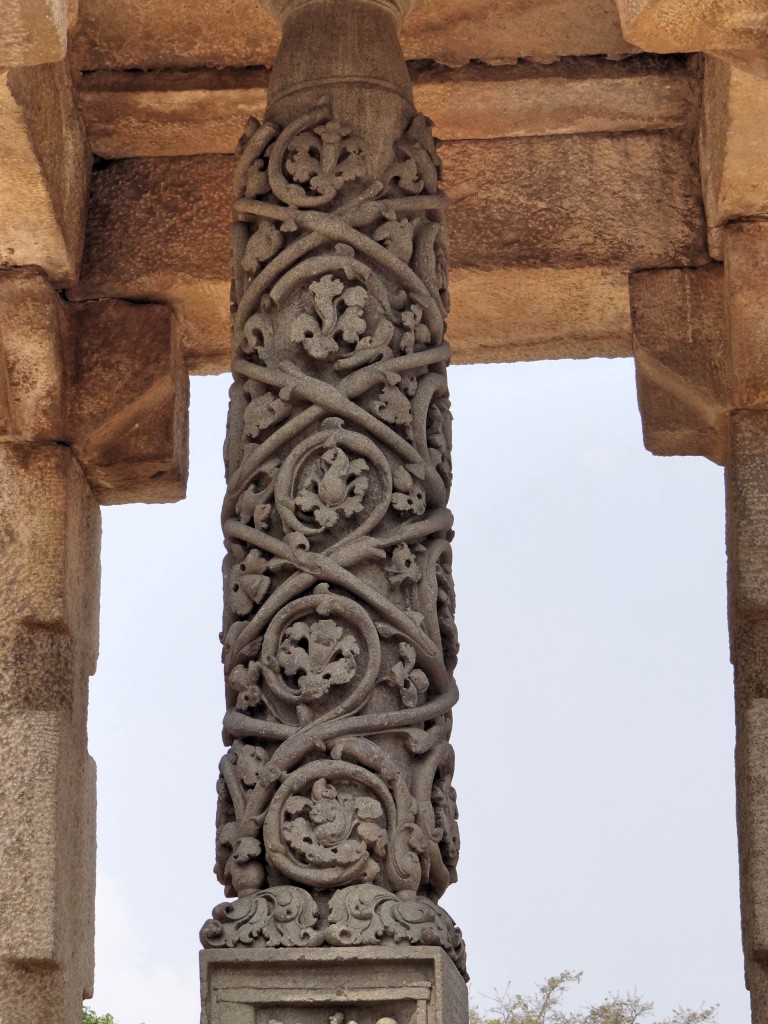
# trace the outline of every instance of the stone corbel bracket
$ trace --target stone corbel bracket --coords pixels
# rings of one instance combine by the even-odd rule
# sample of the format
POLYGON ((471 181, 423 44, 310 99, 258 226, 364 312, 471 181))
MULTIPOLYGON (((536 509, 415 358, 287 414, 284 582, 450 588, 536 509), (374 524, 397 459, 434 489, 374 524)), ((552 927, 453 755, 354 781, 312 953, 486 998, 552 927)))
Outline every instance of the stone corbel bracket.
POLYGON ((656 455, 702 455, 723 466, 728 456, 730 416, 736 410, 768 409, 768 315, 764 291, 768 268, 768 221, 731 223, 724 230, 724 266, 646 271, 629 276, 638 392, 646 448, 656 455))
POLYGON ((164 305, 132 303, 113 299, 79 303, 65 303, 45 278, 31 269, 0 273, 0 440, 55 441, 71 448, 84 470, 96 498, 102 504, 175 501, 184 498, 188 465, 188 378, 171 310, 164 305))

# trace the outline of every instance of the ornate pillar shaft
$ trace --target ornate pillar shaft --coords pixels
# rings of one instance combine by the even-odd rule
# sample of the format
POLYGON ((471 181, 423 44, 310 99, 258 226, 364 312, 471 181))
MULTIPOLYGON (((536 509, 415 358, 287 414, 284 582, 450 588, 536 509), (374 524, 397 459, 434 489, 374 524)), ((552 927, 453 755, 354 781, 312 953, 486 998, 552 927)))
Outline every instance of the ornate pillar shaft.
POLYGON ((456 875, 459 842, 452 777, 451 710, 457 698, 450 537, 450 418, 446 378, 447 263, 439 164, 428 121, 416 113, 397 36, 402 10, 394 0, 287 0, 274 5, 284 28, 263 126, 251 121, 241 146, 235 181, 233 373, 226 451, 224 657, 227 701, 217 829, 217 874, 234 903, 219 906, 201 931, 204 947, 241 949, 309 947, 321 958, 332 954, 315 947, 438 946, 464 971, 461 935, 436 902, 456 875))

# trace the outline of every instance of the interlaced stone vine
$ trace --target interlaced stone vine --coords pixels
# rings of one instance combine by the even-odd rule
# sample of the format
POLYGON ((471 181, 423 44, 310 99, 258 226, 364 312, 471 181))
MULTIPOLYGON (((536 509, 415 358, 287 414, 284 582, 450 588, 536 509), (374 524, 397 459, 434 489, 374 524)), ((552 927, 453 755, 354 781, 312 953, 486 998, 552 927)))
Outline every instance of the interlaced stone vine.
POLYGON ((334 118, 330 101, 323 100, 288 126, 249 124, 235 173, 233 378, 226 453, 224 658, 227 700, 217 826, 217 875, 235 904, 221 905, 202 931, 205 945, 349 945, 393 941, 437 943, 463 964, 461 935, 436 901, 455 877, 459 845, 450 738, 457 648, 450 550, 450 415, 446 381, 447 261, 439 162, 427 120, 416 114, 393 147, 388 167, 371 168, 365 140, 334 118))

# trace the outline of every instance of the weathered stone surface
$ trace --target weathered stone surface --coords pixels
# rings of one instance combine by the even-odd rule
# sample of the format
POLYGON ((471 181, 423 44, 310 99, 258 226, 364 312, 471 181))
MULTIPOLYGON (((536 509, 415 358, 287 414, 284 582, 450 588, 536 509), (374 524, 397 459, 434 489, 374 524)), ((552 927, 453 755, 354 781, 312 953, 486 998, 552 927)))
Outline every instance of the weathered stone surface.
MULTIPOLYGON (((594 59, 564 60, 548 66, 526 63, 503 67, 470 65, 456 70, 413 66, 414 101, 434 123, 440 139, 477 139, 559 134, 653 130, 680 127, 692 119, 697 89, 689 61, 641 56, 617 62, 594 59)), ((78 93, 90 144, 97 155, 108 158, 233 153, 247 116, 262 117, 266 100, 266 69, 171 72, 95 72, 84 76, 78 93)))
POLYGON ((544 359, 632 356, 632 332, 627 278, 625 273, 599 268, 574 269, 514 268, 487 271, 457 268, 451 274, 452 311, 447 320, 455 363, 502 362, 544 359))
MULTIPOLYGON (((250 0, 214 0, 186 5, 181 18, 175 0, 145 0, 138 8, 134 0, 80 0, 79 20, 72 46, 75 65, 87 69, 130 68, 157 69, 168 68, 272 66, 280 33, 274 20, 250 0)), ((624 54, 636 49, 624 40, 614 0, 544 0, 535 4, 522 0, 506 3, 496 0, 427 0, 406 20, 402 41, 407 58, 429 58, 458 67, 473 59, 509 62, 509 58, 526 57, 550 58, 565 55, 624 54)))
MULTIPOLYGON (((451 250, 455 267, 488 271, 519 267, 585 268, 602 263, 622 268, 707 262, 706 243, 698 187, 685 144, 672 133, 630 133, 616 136, 593 135, 447 143, 442 149, 451 208, 451 250)), ((182 346, 191 372, 220 372, 229 362, 227 303, 230 256, 227 230, 232 158, 217 155, 166 159, 121 160, 94 174, 86 252, 80 281, 68 294, 77 299, 111 296, 169 302, 178 316, 182 346)), ((455 332, 456 358, 462 359, 462 338, 455 332)))
POLYGON ((768 1014, 768 988, 763 968, 768 952, 768 701, 766 660, 768 656, 768 549, 765 541, 768 534, 768 411, 738 411, 732 415, 726 481, 729 610, 732 659, 735 671, 737 740, 736 754, 737 812, 741 877, 742 923, 747 981, 750 988, 753 1021, 763 1022, 768 1014))
POLYGON ((710 231, 710 248, 715 258, 722 259, 722 226, 730 220, 768 216, 768 81, 715 58, 708 58, 705 65, 702 117, 700 131, 700 154, 704 199, 710 231))
POLYGON ((68 0, 5 0, 3 7, 3 19, 0 31, 0 66, 36 65, 57 62, 65 58, 67 47, 67 31, 69 4, 68 0))
POLYGON ((467 989, 454 965, 442 950, 425 947, 403 947, 294 950, 264 949, 210 950, 201 954, 203 1024, 264 1024, 299 1019, 305 1024, 327 1024, 329 1018, 343 1022, 407 1024, 410 1020, 462 1024, 467 1020, 467 989))
POLYGON ((68 293, 72 299, 90 299, 105 296, 168 302, 177 316, 180 339, 190 372, 220 372, 229 360, 221 356, 229 347, 229 230, 233 158, 222 156, 120 161, 94 173, 87 233, 88 240, 80 280, 68 293))
POLYGON ((725 462, 728 436, 728 414, 733 405, 733 376, 726 328, 723 271, 717 264, 694 270, 662 270, 639 273, 630 276, 630 283, 638 395, 645 447, 656 455, 703 455, 720 464, 725 462))
POLYGON ((0 438, 12 437, 24 440, 58 440, 63 438, 65 418, 64 376, 60 340, 60 300, 48 281, 35 269, 0 272, 0 438))
POLYGON ((768 12, 762 0, 626 0, 617 0, 624 35, 628 41, 647 51, 660 53, 671 52, 704 51, 718 55, 726 54, 751 66, 762 73, 768 73, 768 12))
POLYGON ((100 530, 99 512, 81 468, 71 453, 63 445, 4 442, 0 444, 0 536, 6 564, 18 570, 9 575, 0 591, 0 624, 31 623, 77 635, 87 651, 90 670, 94 671, 98 644, 98 557, 100 530))
POLYGON ((87 677, 94 671, 98 644, 99 511, 79 464, 63 445, 5 441, 0 446, 0 541, 7 570, 0 595, 0 779, 0 1017, 3 1023, 21 1019, 43 1022, 55 1019, 76 1024, 83 996, 91 992, 93 973, 93 903, 95 879, 95 774, 86 750, 87 677))
POLYGON ((768 220, 728 224, 724 232, 725 275, 730 356, 734 381, 734 408, 768 408, 768 302, 766 298, 768 283, 768 220))
POLYGON ((700 264, 708 261, 698 178, 685 140, 670 133, 630 133, 615 135, 581 135, 448 143, 441 150, 450 205, 451 256, 457 265, 493 269, 504 265, 578 267, 601 265, 629 269, 700 264))
POLYGON ((0 70, 0 126, 3 142, 0 152, 0 267, 35 265, 41 267, 55 282, 68 283, 76 278, 82 250, 86 203, 91 159, 81 118, 77 111, 68 65, 63 63, 0 70))
POLYGON ((185 494, 188 469, 188 376, 171 311, 166 306, 108 301, 70 304, 67 308, 65 347, 68 372, 68 392, 67 439, 87 471, 89 481, 101 505, 135 502, 155 503, 181 500, 185 494))

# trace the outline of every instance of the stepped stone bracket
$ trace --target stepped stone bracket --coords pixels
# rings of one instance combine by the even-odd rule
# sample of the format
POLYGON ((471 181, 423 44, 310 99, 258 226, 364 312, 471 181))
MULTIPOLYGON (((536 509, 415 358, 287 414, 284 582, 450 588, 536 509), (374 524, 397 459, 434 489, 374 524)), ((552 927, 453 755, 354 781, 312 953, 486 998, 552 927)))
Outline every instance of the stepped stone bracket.
POLYGON ((174 501, 184 497, 188 460, 188 381, 173 316, 167 306, 108 300, 79 303, 64 303, 42 275, 31 269, 0 273, 0 437, 35 442, 55 441, 70 447, 84 468, 92 490, 101 504, 174 501))

